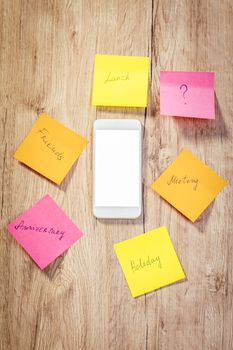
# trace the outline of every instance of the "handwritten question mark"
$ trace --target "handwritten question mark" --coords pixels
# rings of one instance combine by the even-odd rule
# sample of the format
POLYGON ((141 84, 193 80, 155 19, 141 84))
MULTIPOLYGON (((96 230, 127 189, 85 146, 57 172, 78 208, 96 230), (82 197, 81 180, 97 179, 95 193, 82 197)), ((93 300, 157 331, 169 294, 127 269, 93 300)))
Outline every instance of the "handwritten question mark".
MULTIPOLYGON (((182 84, 180 87, 181 92, 183 87, 184 87, 185 91, 184 89, 183 96, 184 100, 185 98, 185 94, 188 90, 188 88, 186 84, 182 84)), ((187 104, 186 101, 185 104, 187 104)))

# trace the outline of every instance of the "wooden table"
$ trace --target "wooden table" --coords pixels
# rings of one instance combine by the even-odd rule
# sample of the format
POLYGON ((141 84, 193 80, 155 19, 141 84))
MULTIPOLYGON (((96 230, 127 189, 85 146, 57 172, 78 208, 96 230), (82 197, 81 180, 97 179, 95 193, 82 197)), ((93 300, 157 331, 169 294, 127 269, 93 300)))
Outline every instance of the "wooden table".
POLYGON ((1 217, 0 252, 0 350, 52 349, 123 350, 188 350, 233 350, 233 271, 232 192, 229 184, 194 225, 148 188, 154 179, 170 164, 183 147, 187 147, 225 179, 229 181, 232 175, 233 75, 233 8, 231 0, 160 0, 56 0, 0 0, 0 7, 0 175, 0 209, 1 217), (92 214, 92 128, 95 118, 137 118, 144 124, 144 198, 144 215, 136 221, 96 220, 92 214), (169 286, 135 299, 131 296, 113 250, 113 244, 162 225, 167 227, 181 262, 187 275, 187 281, 169 286), (7 232, 6 225, 47 193, 59 204, 86 235, 43 273, 7 232), (13 159, 12 154, 34 124, 42 110, 90 140, 88 146, 60 187, 55 185, 13 159), (147 109, 129 109, 93 108, 90 103, 95 53, 126 55, 149 55, 151 60, 149 105, 147 109), (216 121, 159 116, 159 69, 172 70, 215 71, 216 121))

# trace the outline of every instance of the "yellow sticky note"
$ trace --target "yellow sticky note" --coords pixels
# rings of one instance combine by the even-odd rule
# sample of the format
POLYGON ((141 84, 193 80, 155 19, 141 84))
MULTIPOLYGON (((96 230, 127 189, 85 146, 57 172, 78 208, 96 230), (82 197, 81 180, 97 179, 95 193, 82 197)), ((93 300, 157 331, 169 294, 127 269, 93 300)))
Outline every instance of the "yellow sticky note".
POLYGON ((155 191, 184 215, 193 222, 194 222, 213 200, 226 184, 227 183, 211 169, 201 161, 188 150, 184 149, 175 160, 160 176, 151 186, 154 191, 155 191))
POLYGON ((135 237, 121 242, 114 245, 114 249, 133 297, 135 297, 147 293, 185 278, 185 274, 180 263, 175 251, 167 230, 165 226, 160 228, 154 229, 144 234, 139 235, 135 237))
POLYGON ((92 97, 92 105, 99 106, 116 106, 139 107, 146 107, 147 105, 148 84, 149 64, 149 57, 125 56, 101 55, 96 55, 95 58, 94 73, 92 97))
POLYGON ((78 134, 62 125, 54 119, 44 113, 41 114, 31 130, 15 152, 14 158, 20 161, 57 184, 60 184, 68 172, 75 161, 81 153, 88 141, 78 134))

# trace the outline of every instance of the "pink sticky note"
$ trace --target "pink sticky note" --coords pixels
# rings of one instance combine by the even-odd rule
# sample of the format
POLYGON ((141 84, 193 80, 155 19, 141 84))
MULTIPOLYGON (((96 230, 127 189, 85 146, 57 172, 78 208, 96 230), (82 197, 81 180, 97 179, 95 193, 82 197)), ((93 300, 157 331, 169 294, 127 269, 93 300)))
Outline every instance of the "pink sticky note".
POLYGON ((160 113, 163 115, 167 115, 189 117, 212 119, 215 119, 214 87, 214 72, 187 72, 165 71, 160 71, 160 113))
POLYGON ((25 212, 9 224, 7 226, 10 232, 18 242, 26 251, 41 269, 43 269, 52 262, 72 245, 76 241, 80 238, 83 234, 57 205, 48 194, 25 212))

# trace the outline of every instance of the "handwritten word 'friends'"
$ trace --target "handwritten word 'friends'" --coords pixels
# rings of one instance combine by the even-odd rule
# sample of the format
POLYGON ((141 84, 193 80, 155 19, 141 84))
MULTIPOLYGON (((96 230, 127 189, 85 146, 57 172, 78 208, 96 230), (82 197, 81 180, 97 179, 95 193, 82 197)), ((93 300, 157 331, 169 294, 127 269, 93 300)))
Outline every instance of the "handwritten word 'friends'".
POLYGON ((179 185, 194 184, 193 189, 195 191, 196 191, 199 180, 196 178, 191 178, 187 176, 180 178, 176 177, 178 176, 172 175, 171 179, 166 183, 169 185, 174 185, 172 184, 179 185))
POLYGON ((132 271, 135 272, 146 267, 154 266, 158 265, 156 266, 161 269, 162 267, 161 261, 159 256, 153 258, 153 257, 148 256, 148 258, 146 259, 139 258, 137 261, 131 260, 130 263, 132 271))
POLYGON ((25 230, 33 231, 37 232, 46 233, 57 235, 59 236, 59 240, 62 240, 63 236, 64 238, 65 231, 62 231, 56 230, 53 228, 38 226, 25 225, 24 221, 22 220, 19 224, 14 226, 16 230, 22 230, 27 231, 25 230))
POLYGON ((129 72, 123 73, 115 73, 109 72, 108 76, 107 77, 107 78, 104 83, 106 84, 106 83, 110 82, 121 81, 125 81, 130 80, 129 76, 129 72))
POLYGON ((49 131, 45 128, 38 130, 37 134, 38 133, 40 133, 40 139, 43 141, 44 145, 48 147, 54 154, 57 158, 58 160, 62 160, 64 157, 64 153, 62 152, 58 152, 55 146, 51 143, 51 139, 49 139, 49 131))

